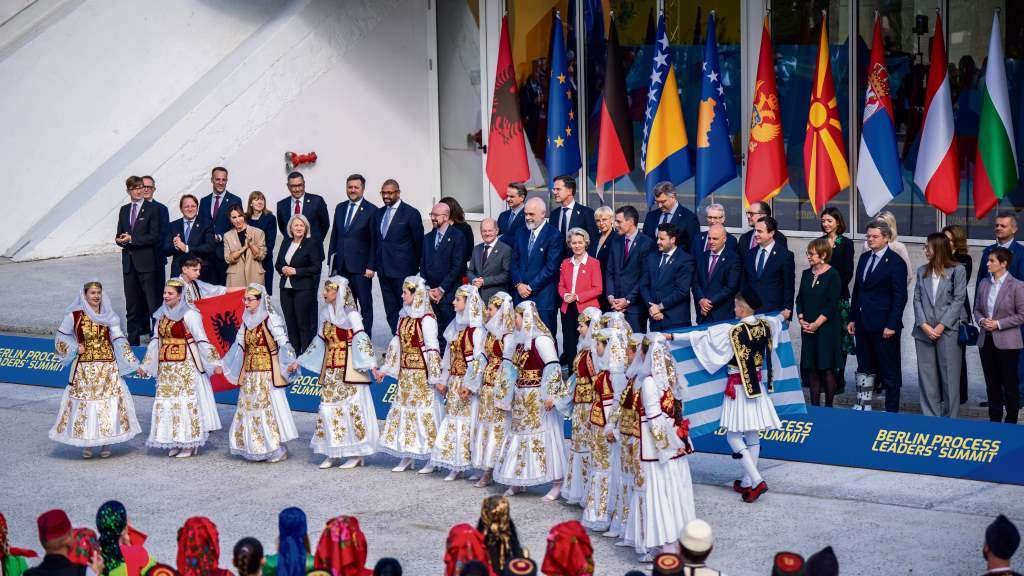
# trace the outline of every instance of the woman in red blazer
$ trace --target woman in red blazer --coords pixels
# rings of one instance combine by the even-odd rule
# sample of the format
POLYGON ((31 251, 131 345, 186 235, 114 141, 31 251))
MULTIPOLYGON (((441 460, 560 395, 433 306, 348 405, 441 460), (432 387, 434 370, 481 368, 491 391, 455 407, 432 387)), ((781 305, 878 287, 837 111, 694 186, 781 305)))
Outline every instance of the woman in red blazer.
POLYGON ((580 312, 590 307, 599 308, 599 298, 603 289, 602 271, 599 260, 588 255, 587 250, 590 240, 588 232, 581 228, 572 228, 569 232, 569 245, 572 255, 564 260, 561 265, 558 287, 558 294, 562 300, 561 311, 563 350, 560 361, 564 365, 570 365, 576 355, 578 338, 577 326, 580 312))

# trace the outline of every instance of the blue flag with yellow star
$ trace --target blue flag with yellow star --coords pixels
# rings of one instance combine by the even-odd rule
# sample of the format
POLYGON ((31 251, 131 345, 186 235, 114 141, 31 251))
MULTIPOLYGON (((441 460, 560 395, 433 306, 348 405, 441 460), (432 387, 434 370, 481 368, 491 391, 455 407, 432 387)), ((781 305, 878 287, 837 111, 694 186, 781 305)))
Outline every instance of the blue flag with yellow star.
POLYGON ((695 188, 697 204, 723 185, 737 176, 737 170, 734 158, 726 109, 724 87, 721 80, 715 28, 715 12, 711 11, 708 19, 702 78, 697 131, 696 165, 695 188))
POLYGON ((574 80, 569 73, 561 16, 556 12, 552 31, 551 58, 547 118, 547 139, 545 160, 548 170, 549 187, 553 187, 555 178, 564 175, 576 175, 582 165, 577 128, 576 92, 574 80))

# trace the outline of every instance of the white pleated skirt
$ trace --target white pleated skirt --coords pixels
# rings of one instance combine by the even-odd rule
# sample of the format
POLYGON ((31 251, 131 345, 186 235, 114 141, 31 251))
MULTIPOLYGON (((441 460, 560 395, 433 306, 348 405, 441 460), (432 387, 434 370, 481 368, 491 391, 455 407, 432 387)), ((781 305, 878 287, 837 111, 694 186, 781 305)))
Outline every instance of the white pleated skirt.
POLYGON ((438 429, 438 434, 432 450, 430 462, 433 466, 459 472, 473 468, 472 457, 472 444, 474 427, 477 417, 477 398, 473 395, 463 400, 456 391, 462 386, 454 386, 455 377, 449 383, 445 404, 445 414, 438 429))
POLYGON ((582 504, 586 494, 591 464, 590 459, 591 445, 592 441, 589 420, 590 406, 585 404, 575 404, 571 415, 572 431, 568 454, 569 458, 565 480, 561 493, 563 498, 570 504, 582 504))
POLYGON ((161 449, 193 449, 205 445, 211 430, 219 430, 221 426, 209 381, 206 376, 196 369, 190 358, 183 361, 165 361, 159 363, 156 376, 157 384, 151 418, 151 427, 146 443, 147 447, 161 449))
POLYGON ((692 482, 688 461, 684 456, 665 462, 642 462, 645 478, 644 511, 642 515, 644 546, 648 551, 677 541, 686 523, 696 518, 692 482))
POLYGON ((741 386, 735 386, 736 398, 724 397, 720 422, 721 427, 730 432, 741 432, 758 431, 779 428, 781 425, 773 403, 766 391, 762 389, 762 393, 754 398, 749 398, 741 386))
POLYGON ((137 419, 132 396, 127 386, 118 373, 116 364, 112 362, 79 362, 76 366, 75 383, 65 388, 60 405, 57 421, 49 433, 49 439, 63 444, 84 448, 107 446, 129 441, 142 431, 137 419))
POLYGON ((509 416, 507 412, 495 406, 494 387, 486 384, 480 388, 477 418, 473 433, 471 451, 472 467, 483 470, 492 469, 496 466, 509 426, 509 416))

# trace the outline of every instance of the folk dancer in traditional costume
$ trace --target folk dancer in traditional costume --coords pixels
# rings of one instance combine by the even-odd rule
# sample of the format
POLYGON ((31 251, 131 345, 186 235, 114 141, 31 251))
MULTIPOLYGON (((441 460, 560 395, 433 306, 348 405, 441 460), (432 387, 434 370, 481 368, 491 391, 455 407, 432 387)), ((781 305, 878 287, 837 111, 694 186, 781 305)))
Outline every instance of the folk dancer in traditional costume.
POLYGON ((644 345, 645 338, 643 334, 635 333, 631 335, 626 357, 630 364, 626 372, 626 384, 620 397, 618 419, 618 433, 621 483, 620 496, 621 521, 619 525, 620 539, 615 545, 622 546, 631 546, 641 555, 646 554, 643 531, 645 503, 645 472, 640 461, 642 390, 642 382, 644 375, 646 349, 644 345))
POLYGON ((747 503, 754 503, 768 488, 758 469, 760 431, 780 428, 780 423, 771 396, 773 378, 772 351, 777 345, 782 328, 781 317, 759 318, 754 315, 756 295, 748 292, 737 294, 735 301, 735 314, 741 323, 716 325, 704 330, 666 335, 670 338, 689 340, 699 364, 710 374, 727 365, 729 371, 720 420, 721 427, 726 430, 726 438, 733 452, 733 458, 741 460, 744 471, 743 479, 734 481, 733 487, 747 503), (766 374, 766 382, 762 382, 762 368, 766 374))
POLYGON ((230 428, 229 436, 230 452, 248 460, 278 462, 286 459, 288 454, 285 443, 299 436, 286 398, 286 388, 289 384, 287 367, 296 359, 288 339, 284 322, 271 307, 270 298, 261 284, 250 284, 245 291, 242 323, 234 343, 223 359, 223 370, 228 380, 240 387, 236 412, 230 428))
POLYGON ((181 275, 176 278, 183 283, 184 287, 182 292, 183 297, 188 305, 193 307, 196 300, 203 298, 208 298, 225 294, 229 290, 224 286, 217 285, 208 283, 199 279, 202 269, 202 261, 198 258, 189 258, 182 263, 181 268, 181 275))
POLYGON ((513 351, 505 350, 506 360, 504 364, 509 380, 516 383, 512 396, 510 430, 505 440, 494 475, 495 481, 509 486, 506 496, 524 491, 527 487, 551 483, 552 487, 543 499, 550 501, 556 500, 559 496, 567 464, 563 435, 562 416, 554 409, 556 401, 568 395, 568 390, 563 379, 553 338, 538 314, 535 303, 525 300, 516 307, 516 346, 513 351))
POLYGON ((194 455, 206 442, 211 431, 220 430, 222 426, 209 378, 211 374, 223 374, 220 357, 207 338, 200 315, 185 302, 183 295, 184 283, 177 279, 170 279, 164 287, 162 307, 154 314, 155 328, 139 372, 140 376, 156 376, 156 389, 149 436, 146 443, 147 447, 170 450, 168 456, 184 458, 194 455))
POLYGON ((332 276, 324 282, 318 322, 319 332, 305 352, 289 366, 289 371, 295 373, 300 365, 308 370, 318 373, 321 396, 314 432, 310 445, 314 453, 325 456, 320 466, 321 470, 332 467, 335 459, 346 458, 339 468, 350 469, 363 464, 364 458, 377 452, 379 429, 370 387, 372 381, 369 372, 377 367, 370 338, 363 328, 362 318, 347 280, 340 276, 332 276))
POLYGON ((136 372, 139 364, 120 327, 120 322, 99 282, 91 281, 85 284, 75 301, 66 309, 64 318, 55 337, 55 350, 57 358, 65 365, 72 362, 69 383, 63 395, 56 424, 49 432, 50 440, 82 448, 82 458, 92 458, 94 447, 100 447, 100 457, 110 457, 110 445, 129 441, 141 431, 135 412, 133 399, 122 377, 136 372))
MULTIPOLYGON (((434 390, 441 384, 441 360, 439 352, 437 322, 430 305, 425 282, 420 276, 410 276, 404 280, 402 293, 403 303, 396 334, 389 344, 383 366, 374 373, 379 382, 386 375, 395 378, 398 382, 379 445, 381 451, 402 459, 392 471, 397 472, 407 471, 415 459, 426 459, 430 457, 437 434, 437 427, 440 420, 440 402, 434 390)), ((429 461, 419 472, 428 474, 434 470, 429 461)))
POLYGON ((478 399, 483 371, 486 362, 485 333, 483 315, 484 304, 476 287, 468 284, 457 288, 453 301, 455 317, 445 329, 444 339, 447 344, 442 363, 442 374, 440 391, 445 395, 444 414, 429 464, 450 470, 444 481, 454 481, 465 471, 472 468, 472 438, 478 412, 478 399))
POLYGON ((577 348, 577 353, 572 363, 572 373, 567 384, 569 393, 557 406, 562 414, 570 418, 571 424, 571 436, 568 454, 569 458, 562 496, 568 503, 581 505, 585 496, 590 466, 591 444, 590 413, 594 400, 594 381, 597 375, 594 361, 593 346, 593 334, 599 327, 601 319, 600 309, 591 307, 583 310, 578 316, 578 330, 580 337, 577 348))
POLYGON ((493 482, 493 471, 509 427, 509 412, 513 382, 508 381, 502 366, 506 350, 511 351, 515 346, 515 314, 511 296, 505 292, 498 292, 492 296, 487 306, 488 319, 486 325, 487 334, 484 344, 486 363, 483 369, 482 385, 478 394, 477 419, 473 434, 471 453, 473 468, 483 471, 476 484, 477 487, 486 487, 493 482))
POLYGON ((597 330, 593 336, 594 364, 597 374, 593 381, 594 397, 587 411, 587 428, 592 437, 588 480, 582 504, 584 509, 581 522, 586 528, 599 532, 608 531, 611 526, 612 514, 613 476, 618 476, 618 454, 612 416, 618 400, 625 385, 626 346, 618 331, 610 328, 597 330))

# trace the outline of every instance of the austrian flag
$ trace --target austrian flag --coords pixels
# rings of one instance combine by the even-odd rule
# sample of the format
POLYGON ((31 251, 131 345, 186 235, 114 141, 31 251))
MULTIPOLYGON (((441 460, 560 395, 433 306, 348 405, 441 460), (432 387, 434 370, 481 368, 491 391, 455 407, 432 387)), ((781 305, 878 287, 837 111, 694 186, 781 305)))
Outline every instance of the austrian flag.
POLYGON ((927 202, 948 215, 957 209, 960 182, 959 173, 958 146, 955 137, 950 85, 941 17, 936 15, 935 31, 932 41, 923 125, 917 161, 914 174, 914 183, 924 192, 927 202))

